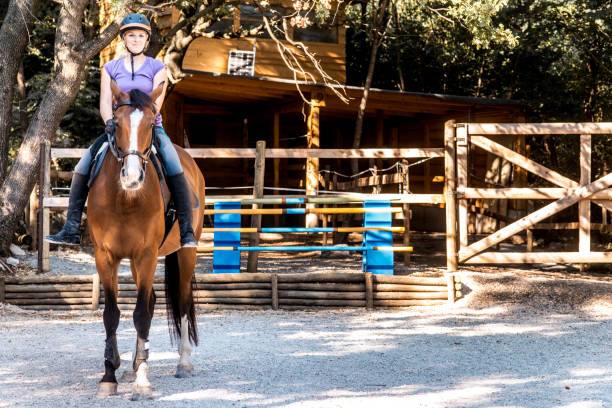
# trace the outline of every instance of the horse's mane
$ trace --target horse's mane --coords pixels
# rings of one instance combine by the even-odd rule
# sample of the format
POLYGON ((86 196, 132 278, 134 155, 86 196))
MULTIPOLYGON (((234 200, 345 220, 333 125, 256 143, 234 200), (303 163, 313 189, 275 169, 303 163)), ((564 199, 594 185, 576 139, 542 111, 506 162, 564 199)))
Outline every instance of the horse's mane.
POLYGON ((145 108, 149 108, 154 112, 156 112, 156 108, 153 100, 149 96, 149 95, 137 89, 134 89, 129 92, 130 98, 131 106, 137 109, 142 110, 145 108))

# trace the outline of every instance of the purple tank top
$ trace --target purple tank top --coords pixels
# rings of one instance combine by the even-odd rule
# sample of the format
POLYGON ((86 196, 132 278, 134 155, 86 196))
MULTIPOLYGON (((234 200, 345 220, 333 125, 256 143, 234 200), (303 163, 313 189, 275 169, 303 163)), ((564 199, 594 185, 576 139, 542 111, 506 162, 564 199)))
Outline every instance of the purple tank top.
MULTIPOLYGON (((164 63, 156 59, 147 56, 143 65, 134 72, 134 77, 133 81, 131 70, 125 68, 124 58, 120 58, 112 60, 104 64, 104 68, 111 78, 114 79, 121 90, 126 93, 134 89, 137 89, 148 94, 153 90, 153 83, 155 75, 165 67, 164 63)), ((157 114, 155 126, 162 126, 162 121, 161 114, 157 114)))

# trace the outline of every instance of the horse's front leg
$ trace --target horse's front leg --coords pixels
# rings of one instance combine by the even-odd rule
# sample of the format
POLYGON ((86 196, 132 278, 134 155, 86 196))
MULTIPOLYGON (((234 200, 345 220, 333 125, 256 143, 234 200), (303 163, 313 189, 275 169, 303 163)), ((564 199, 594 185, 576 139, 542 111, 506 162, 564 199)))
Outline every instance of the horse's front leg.
POLYGON ((157 261, 157 250, 146 250, 133 259, 132 264, 132 272, 136 282, 138 293, 136 307, 133 315, 133 319, 137 334, 137 340, 133 360, 133 369, 136 375, 135 381, 133 385, 133 389, 132 400, 138 400, 142 398, 152 398, 152 387, 148 378, 149 367, 147 362, 149 354, 149 332, 154 311, 155 297, 153 290, 154 274, 157 261))
POLYGON ((117 305, 118 284, 117 277, 117 270, 120 261, 107 252, 95 247, 95 258, 97 270, 104 289, 105 297, 105 305, 103 317, 106 334, 104 357, 105 374, 99 384, 97 397, 105 397, 117 394, 117 380, 115 374, 120 365, 120 355, 118 349, 116 337, 116 330, 118 326, 120 318, 120 312, 117 305))

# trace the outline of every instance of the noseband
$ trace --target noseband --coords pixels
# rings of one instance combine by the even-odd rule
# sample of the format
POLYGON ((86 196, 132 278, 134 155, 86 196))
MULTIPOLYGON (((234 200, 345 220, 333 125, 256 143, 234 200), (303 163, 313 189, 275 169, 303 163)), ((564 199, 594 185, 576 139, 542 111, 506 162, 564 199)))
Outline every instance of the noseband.
MULTIPOLYGON (((151 141, 149 145, 145 151, 141 152, 138 150, 129 150, 124 152, 118 145, 115 138, 114 131, 112 137, 109 133, 107 136, 108 142, 111 152, 115 158, 123 164, 126 157, 130 155, 136 155, 142 160, 143 164, 143 176, 145 175, 146 169, 152 149, 154 137, 154 129, 152 129, 152 134, 151 141)), ((115 106, 113 110, 113 117, 115 112, 119 107, 126 106, 132 106, 132 103, 129 101, 124 101, 115 106)), ((152 128, 155 126, 152 124, 152 128)))

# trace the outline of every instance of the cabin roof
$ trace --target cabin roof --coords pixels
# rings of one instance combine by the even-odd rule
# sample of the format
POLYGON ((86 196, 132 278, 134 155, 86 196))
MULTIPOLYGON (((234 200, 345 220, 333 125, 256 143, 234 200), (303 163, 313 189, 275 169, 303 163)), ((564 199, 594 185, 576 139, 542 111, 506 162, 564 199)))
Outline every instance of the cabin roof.
MULTIPOLYGON (((296 87, 296 81, 305 94, 309 93, 317 99, 324 100, 325 112, 341 116, 354 113, 357 109, 364 87, 345 86, 346 92, 350 99, 348 104, 341 101, 323 84, 315 84, 286 79, 274 78, 237 76, 232 75, 188 70, 189 75, 177 84, 172 91, 192 100, 199 100, 224 106, 231 107, 252 105, 258 110, 271 109, 292 110, 301 111, 302 100, 296 87)), ((387 115, 406 116, 414 116, 418 114, 442 115, 455 112, 463 112, 475 109, 500 110, 513 112, 522 110, 526 105, 516 100, 488 98, 379 89, 372 88, 368 99, 367 112, 373 113, 382 109, 387 115)))

